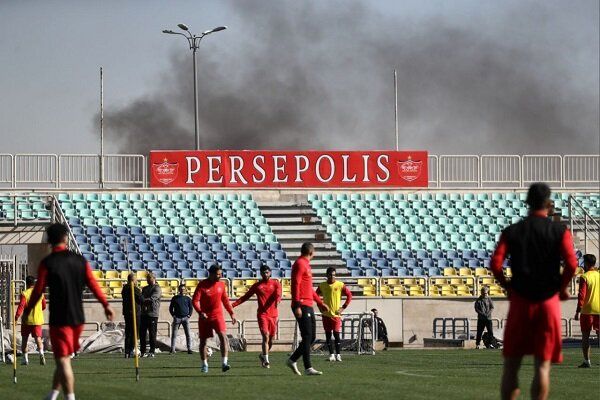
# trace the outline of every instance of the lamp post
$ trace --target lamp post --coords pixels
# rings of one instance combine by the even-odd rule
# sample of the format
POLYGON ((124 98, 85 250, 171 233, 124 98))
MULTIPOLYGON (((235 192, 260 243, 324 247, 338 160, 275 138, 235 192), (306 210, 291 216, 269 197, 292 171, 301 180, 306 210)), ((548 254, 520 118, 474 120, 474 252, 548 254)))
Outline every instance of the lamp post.
POLYGON ((203 32, 199 35, 192 34, 189 30, 188 26, 182 23, 176 25, 185 33, 168 30, 161 31, 166 34, 180 35, 186 38, 193 55, 193 64, 194 98, 194 119, 195 141, 195 149, 200 151, 200 141, 198 115, 197 83, 196 52, 202 39, 207 35, 227 29, 227 26, 220 26, 203 32))

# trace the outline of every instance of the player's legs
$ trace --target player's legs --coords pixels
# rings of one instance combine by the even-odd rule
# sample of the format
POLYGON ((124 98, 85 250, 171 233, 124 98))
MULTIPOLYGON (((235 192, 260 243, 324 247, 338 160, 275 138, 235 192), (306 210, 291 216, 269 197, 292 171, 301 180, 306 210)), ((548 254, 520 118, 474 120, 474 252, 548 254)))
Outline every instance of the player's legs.
POLYGON ((532 382, 531 391, 531 396, 532 400, 545 400, 548 398, 550 386, 550 378, 551 360, 540 360, 536 356, 534 366, 534 377, 532 382))
POLYGON ((220 349, 222 357, 222 371, 224 372, 229 371, 230 367, 228 363, 228 341, 226 333, 224 329, 220 331, 217 331, 217 336, 219 337, 220 345, 220 349))
POLYGON ((75 381, 71 365, 71 360, 70 356, 64 356, 55 358, 56 368, 54 378, 53 386, 53 390, 58 391, 62 388, 63 392, 67 399, 69 395, 74 396, 74 385, 75 381))
POLYGON ((172 355, 175 351, 175 343, 178 329, 181 324, 181 319, 176 317, 173 318, 171 333, 171 345, 170 352, 172 355))
POLYGON ((587 331, 582 331, 582 351, 584 359, 584 360, 589 362, 590 358, 590 348, 589 339, 591 331, 591 330, 587 331))
POLYGON ((325 333, 326 343, 330 356, 330 360, 334 353, 334 348, 331 338, 332 340, 332 331, 330 330, 326 330, 325 333))
POLYGON ((46 361, 44 353, 44 348, 42 339, 41 335, 37 334, 41 332, 37 332, 35 336, 34 335, 38 351, 40 358, 40 364, 45 366, 46 362, 46 361))
POLYGON ((149 325, 149 317, 144 315, 142 315, 140 319, 140 350, 143 356, 146 352, 147 344, 147 337, 149 325))
POLYGON ((485 321, 481 318, 479 317, 477 320, 477 324, 476 343, 476 347, 479 347, 481 343, 482 336, 485 326, 485 321))
POLYGON ((307 369, 312 367, 310 359, 310 350, 313 339, 313 326, 310 315, 313 315, 312 319, 314 322, 314 313, 310 307, 301 307, 302 313, 301 317, 297 318, 301 336, 301 341, 295 351, 290 357, 290 361, 294 363, 302 356, 305 368, 307 369))
POLYGON ((504 362, 504 367, 501 386, 501 396, 502 400, 516 400, 520 394, 519 384, 518 379, 518 373, 521 365, 522 357, 505 357, 504 362))
POLYGON ((186 339, 186 344, 188 353, 190 354, 192 353, 191 344, 191 340, 189 322, 189 318, 183 318, 182 320, 182 324, 184 331, 184 332, 186 339))
POLYGON ((29 334, 28 332, 23 332, 22 335, 22 340, 21 349, 23 356, 22 365, 27 365, 29 361, 28 358, 28 351, 27 349, 29 334))
POLYGON ((149 335, 150 353, 153 354, 155 353, 156 343, 157 333, 157 329, 158 317, 150 317, 149 320, 149 335))
POLYGON ((335 352, 338 357, 341 353, 341 345, 340 332, 338 331, 333 331, 333 333, 335 344, 335 352))

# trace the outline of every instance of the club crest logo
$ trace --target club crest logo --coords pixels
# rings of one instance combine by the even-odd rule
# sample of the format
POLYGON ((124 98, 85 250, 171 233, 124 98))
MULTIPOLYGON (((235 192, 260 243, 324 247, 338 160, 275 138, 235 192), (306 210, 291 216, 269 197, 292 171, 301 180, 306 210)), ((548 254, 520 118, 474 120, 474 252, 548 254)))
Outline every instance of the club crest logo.
POLYGON ((155 178, 162 184, 167 185, 171 183, 176 179, 178 175, 178 171, 179 163, 175 162, 170 162, 165 158, 163 162, 153 163, 152 167, 152 171, 155 178))
POLYGON ((413 161, 409 155, 408 160, 404 161, 398 161, 398 172, 400 177, 406 181, 409 182, 415 181, 421 175, 422 169, 422 161, 413 161))

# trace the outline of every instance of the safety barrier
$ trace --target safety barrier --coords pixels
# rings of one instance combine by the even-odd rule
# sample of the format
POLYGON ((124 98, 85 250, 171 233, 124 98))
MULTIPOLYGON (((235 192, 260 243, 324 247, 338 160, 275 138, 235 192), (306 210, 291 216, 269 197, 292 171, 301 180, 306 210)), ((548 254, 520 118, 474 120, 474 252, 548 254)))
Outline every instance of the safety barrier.
MULTIPOLYGON (((555 187, 571 189, 597 189, 600 184, 600 155, 428 155, 428 180, 430 188, 507 188, 520 189, 536 181, 544 181, 555 187)), ((143 155, 119 154, 107 154, 102 158, 96 154, 0 154, 0 187, 17 188, 65 188, 104 187, 109 184, 118 187, 148 187, 147 170, 148 158, 143 155)))

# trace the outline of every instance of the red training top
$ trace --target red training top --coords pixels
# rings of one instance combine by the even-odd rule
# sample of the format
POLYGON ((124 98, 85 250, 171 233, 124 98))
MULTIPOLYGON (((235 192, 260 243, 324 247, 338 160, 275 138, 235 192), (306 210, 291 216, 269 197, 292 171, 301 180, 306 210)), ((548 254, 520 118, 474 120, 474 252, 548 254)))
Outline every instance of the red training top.
POLYGON ((303 306, 313 307, 313 301, 317 303, 320 307, 324 304, 313 288, 312 277, 312 273, 308 258, 301 256, 295 262, 292 267, 291 288, 292 304, 291 302, 292 308, 303 306))
POLYGON ((233 303, 233 307, 236 307, 249 299, 252 295, 256 294, 258 303, 257 315, 264 315, 275 318, 278 318, 278 311, 277 306, 281 299, 281 286, 277 280, 269 279, 267 282, 262 280, 253 284, 245 294, 233 303))
POLYGON ((223 305, 230 315, 233 315, 233 307, 232 309, 223 281, 213 281, 209 279, 202 280, 204 281, 199 282, 195 290, 192 300, 193 308, 199 313, 205 313, 208 319, 223 319, 223 314, 221 304, 223 305))

